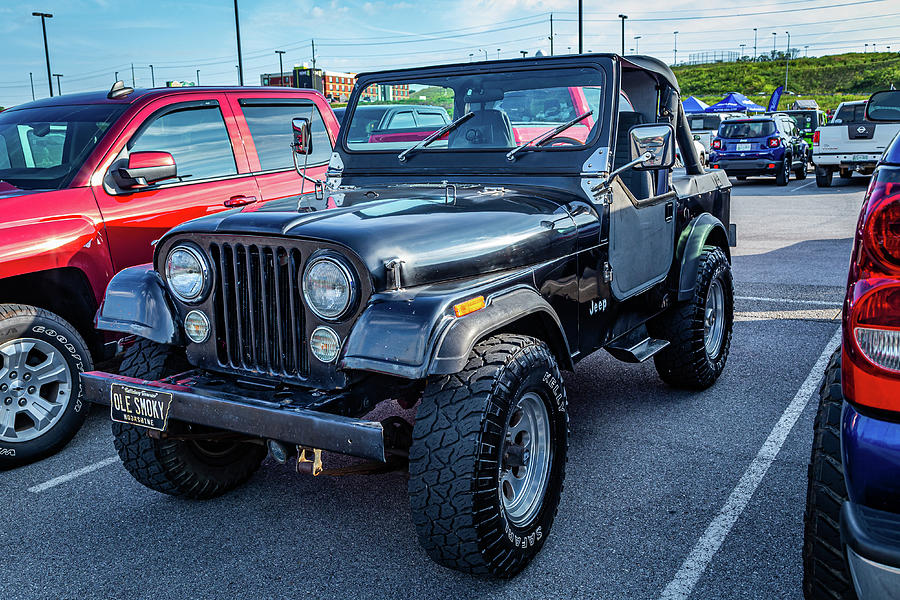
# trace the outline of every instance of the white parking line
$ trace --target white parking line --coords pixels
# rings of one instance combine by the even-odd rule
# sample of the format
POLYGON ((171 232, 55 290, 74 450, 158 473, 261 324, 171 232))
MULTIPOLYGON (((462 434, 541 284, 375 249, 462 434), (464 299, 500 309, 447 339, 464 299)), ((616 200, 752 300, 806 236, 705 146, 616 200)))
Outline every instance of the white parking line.
POLYGON ((28 488, 28 492, 37 493, 42 492, 48 489, 69 481, 107 466, 119 460, 119 456, 115 455, 60 476, 40 484, 28 488))
POLYGON ((815 181, 810 181, 812 182, 809 182, 794 188, 789 193, 793 193, 797 191, 815 183, 815 181))
POLYGON ((740 300, 761 302, 782 303, 793 304, 816 305, 835 307, 842 307, 842 302, 809 300, 801 300, 781 298, 760 297, 746 296, 734 296, 735 300, 740 300))
POLYGON ((673 579, 662 592, 659 600, 684 600, 688 598, 699 580, 746 506, 779 452, 786 438, 813 395, 831 354, 840 342, 841 331, 839 327, 827 344, 807 377, 788 406, 721 509, 692 550, 673 579))

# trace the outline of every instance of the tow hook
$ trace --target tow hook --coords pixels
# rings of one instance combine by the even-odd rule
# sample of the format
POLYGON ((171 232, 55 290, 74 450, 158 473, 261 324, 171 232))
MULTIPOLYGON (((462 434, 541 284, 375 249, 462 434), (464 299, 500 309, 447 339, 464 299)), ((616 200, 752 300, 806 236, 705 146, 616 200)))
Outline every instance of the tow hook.
POLYGON ((297 473, 304 473, 316 476, 320 475, 323 471, 322 460, 322 449, 311 449, 298 447, 298 453, 296 467, 297 473), (307 458, 307 452, 312 451, 312 459, 307 458))

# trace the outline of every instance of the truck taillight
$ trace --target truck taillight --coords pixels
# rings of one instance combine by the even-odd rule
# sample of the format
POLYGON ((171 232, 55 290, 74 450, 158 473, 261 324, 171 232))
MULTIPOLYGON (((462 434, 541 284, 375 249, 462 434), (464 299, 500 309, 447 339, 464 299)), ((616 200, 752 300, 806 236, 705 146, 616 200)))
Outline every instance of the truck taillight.
POLYGON ((813 134, 812 142, 814 146, 818 146, 819 145, 820 137, 820 131, 816 130, 813 134))
POLYGON ((711 145, 713 149, 718 149, 718 150, 722 149, 722 141, 718 139, 714 139, 712 142, 712 145, 711 145))
POLYGON ((864 213, 860 221, 860 232, 863 244, 870 256, 877 262, 891 270, 900 269, 900 169, 882 167, 874 174, 863 208, 864 213))
POLYGON ((769 138, 768 141, 768 147, 773 148, 779 147, 781 144, 781 139, 777 137, 773 137, 775 138, 769 138))
POLYGON ((900 331, 877 328, 855 327, 854 334, 857 344, 864 357, 877 366, 900 374, 900 331))

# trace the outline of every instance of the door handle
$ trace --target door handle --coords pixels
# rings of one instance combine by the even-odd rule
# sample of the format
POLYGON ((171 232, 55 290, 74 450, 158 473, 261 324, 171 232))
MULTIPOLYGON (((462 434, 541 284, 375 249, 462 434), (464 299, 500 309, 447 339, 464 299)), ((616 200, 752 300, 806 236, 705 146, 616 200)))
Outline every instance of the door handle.
POLYGON ((668 202, 665 206, 665 222, 671 222, 674 217, 674 202, 668 202))
POLYGON ((227 200, 223 203, 224 206, 230 208, 243 206, 257 202, 257 198, 255 196, 237 195, 227 200))

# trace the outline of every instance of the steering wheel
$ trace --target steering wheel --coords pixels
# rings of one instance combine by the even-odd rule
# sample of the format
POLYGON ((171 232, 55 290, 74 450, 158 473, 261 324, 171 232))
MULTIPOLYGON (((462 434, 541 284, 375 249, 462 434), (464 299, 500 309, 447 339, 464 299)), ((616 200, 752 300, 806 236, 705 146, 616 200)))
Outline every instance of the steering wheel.
POLYGON ((583 142, 570 137, 560 136, 556 137, 553 137, 543 141, 539 144, 540 146, 560 144, 565 145, 582 146, 583 142))

